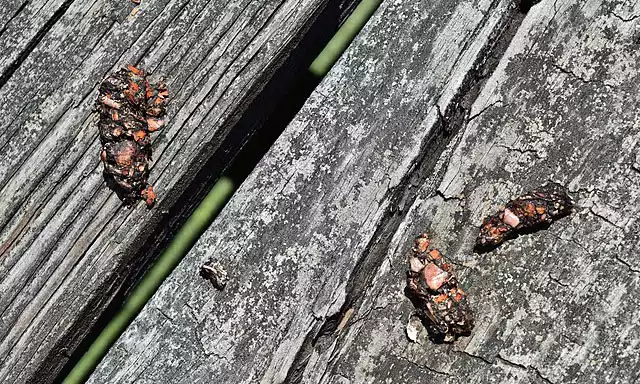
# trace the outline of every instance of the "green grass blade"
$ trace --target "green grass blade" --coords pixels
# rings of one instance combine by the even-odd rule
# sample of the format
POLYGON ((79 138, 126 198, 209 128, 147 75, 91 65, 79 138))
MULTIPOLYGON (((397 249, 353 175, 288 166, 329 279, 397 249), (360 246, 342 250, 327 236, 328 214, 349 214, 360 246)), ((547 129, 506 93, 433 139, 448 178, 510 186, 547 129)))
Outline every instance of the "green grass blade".
POLYGON ((88 377, 113 344, 149 300, 164 280, 171 272, 201 235, 209 226, 234 190, 234 186, 230 178, 222 177, 214 186, 209 193, 180 230, 168 247, 161 255, 127 299, 121 309, 103 330, 88 350, 74 367, 62 383, 66 384, 83 383, 88 377))
POLYGON ((371 16, 382 2, 382 0, 362 0, 350 16, 346 20, 315 60, 312 63, 309 69, 311 73, 319 77, 325 76, 366 23, 371 16))

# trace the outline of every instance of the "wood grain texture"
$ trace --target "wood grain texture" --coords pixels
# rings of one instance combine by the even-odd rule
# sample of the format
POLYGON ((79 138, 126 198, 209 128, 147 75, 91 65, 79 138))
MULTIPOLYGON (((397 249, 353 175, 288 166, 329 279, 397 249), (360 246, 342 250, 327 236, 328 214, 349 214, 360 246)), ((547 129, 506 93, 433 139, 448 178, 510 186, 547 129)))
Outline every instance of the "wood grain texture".
POLYGON ((249 1, 162 0, 145 1, 137 8, 130 2, 110 0, 10 2, 0 16, 0 237, 0 382, 50 382, 120 287, 138 273, 156 253, 166 237, 193 207, 198 197, 193 191, 206 189, 223 169, 205 169, 213 164, 225 164, 235 155, 229 137, 233 136, 239 146, 254 127, 235 130, 236 124, 282 67, 293 73, 306 69, 306 63, 292 64, 287 59, 325 11, 350 7, 351 1, 329 3, 323 0, 249 1), (158 205, 149 211, 142 204, 128 210, 104 184, 98 155, 100 146, 92 108, 100 81, 109 73, 131 62, 166 78, 172 100, 168 112, 169 124, 153 138, 153 160, 150 180, 159 193, 158 205))
POLYGON ((411 202, 413 175, 425 163, 430 163, 429 151, 443 146, 448 135, 439 112, 447 117, 469 88, 471 74, 484 63, 491 46, 513 16, 515 8, 510 1, 441 1, 425 2, 403 1, 383 3, 356 40, 212 225, 116 344, 92 376, 89 383, 192 383, 203 382, 244 383, 299 382, 312 349, 341 311, 368 270, 374 272, 380 261, 367 258, 378 242, 380 230, 404 217, 398 207, 411 202), (219 292, 198 276, 198 268, 211 256, 225 264, 231 278, 224 291, 219 292))
POLYGON ((640 114, 638 107, 640 2, 592 1, 543 1, 531 9, 498 66, 471 109, 471 119, 440 158, 436 171, 426 182, 385 252, 384 260, 364 298, 345 328, 336 332, 312 352, 302 382, 307 383, 634 383, 639 381, 640 353, 640 271, 638 221, 640 217, 638 155, 640 114), (403 294, 407 255, 413 238, 424 230, 432 234, 433 245, 455 261, 478 319, 473 334, 452 344, 432 344, 423 329, 416 344, 409 341, 404 328, 414 308, 403 294), (570 188, 577 204, 576 213, 539 232, 519 237, 484 255, 471 252, 483 216, 493 213, 512 197, 537 187, 548 180, 556 180, 570 188))

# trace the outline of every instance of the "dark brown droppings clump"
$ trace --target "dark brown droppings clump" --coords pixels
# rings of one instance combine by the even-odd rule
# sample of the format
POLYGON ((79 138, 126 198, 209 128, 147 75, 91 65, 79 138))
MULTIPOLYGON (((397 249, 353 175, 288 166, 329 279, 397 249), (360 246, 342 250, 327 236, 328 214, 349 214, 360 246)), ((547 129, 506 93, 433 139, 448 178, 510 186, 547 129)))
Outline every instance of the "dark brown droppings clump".
POLYGON ((101 158, 104 165, 104 176, 108 186, 115 191, 121 200, 130 205, 141 199, 149 206, 153 205, 156 196, 148 180, 152 152, 150 133, 159 130, 164 124, 164 117, 168 100, 168 91, 162 79, 153 87, 148 81, 146 73, 142 70, 130 65, 109 76, 101 83, 96 103, 99 114, 98 129, 102 145, 101 158))
POLYGON ((474 326, 474 317, 468 301, 467 295, 459 283, 452 264, 448 262, 437 249, 429 250, 429 240, 427 234, 422 234, 415 241, 415 245, 408 260, 409 268, 407 272, 407 284, 404 292, 414 305, 416 312, 429 332, 430 338, 436 342, 450 342, 464 335, 469 335, 474 326))
POLYGON ((486 217, 483 221, 474 247, 477 252, 484 252, 493 249, 506 240, 514 238, 521 234, 546 228, 553 222, 569 214, 573 208, 574 204, 565 187, 556 183, 548 183, 536 190, 516 198, 510 201, 494 215, 486 217))

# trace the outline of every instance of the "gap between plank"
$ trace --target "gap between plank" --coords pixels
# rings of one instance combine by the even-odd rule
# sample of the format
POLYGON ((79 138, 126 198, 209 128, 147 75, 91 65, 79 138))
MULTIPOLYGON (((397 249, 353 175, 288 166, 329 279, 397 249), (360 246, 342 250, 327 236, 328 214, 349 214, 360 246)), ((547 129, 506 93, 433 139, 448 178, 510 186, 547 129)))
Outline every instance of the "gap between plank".
MULTIPOLYGON (((153 295, 163 281, 187 253, 203 232, 208 228, 235 190, 250 173, 259 161, 295 116, 309 96, 381 3, 383 0, 362 0, 355 9, 348 9, 343 12, 353 12, 344 22, 311 64, 308 71, 303 73, 293 89, 285 90, 273 114, 260 123, 262 129, 256 129, 254 135, 243 143, 235 159, 199 206, 168 245, 166 249, 137 285, 133 282, 125 285, 136 285, 126 298, 128 291, 120 292, 97 322, 93 332, 87 336, 74 353, 69 356, 69 360, 56 379, 57 383, 83 383, 106 354, 108 350, 153 295)), ((242 120, 254 121, 253 116, 243 116, 242 120)), ((223 163, 212 167, 225 167, 223 163)), ((209 164, 202 169, 211 169, 209 164)))

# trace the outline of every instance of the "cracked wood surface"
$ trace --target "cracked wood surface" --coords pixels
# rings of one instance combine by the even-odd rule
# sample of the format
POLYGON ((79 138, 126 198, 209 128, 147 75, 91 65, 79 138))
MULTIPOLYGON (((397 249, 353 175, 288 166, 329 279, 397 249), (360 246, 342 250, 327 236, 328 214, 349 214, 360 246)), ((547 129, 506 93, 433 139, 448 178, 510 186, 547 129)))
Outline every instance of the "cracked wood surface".
POLYGON ((456 97, 468 88, 471 71, 484 62, 487 50, 516 10, 510 1, 441 0, 384 2, 331 72, 198 243, 166 281, 92 375, 89 383, 198 382, 244 383, 297 382, 313 339, 345 304, 362 271, 372 267, 366 259, 369 249, 375 246, 378 230, 391 217, 396 217, 396 207, 410 188, 411 177, 425 156, 425 148, 441 144, 445 139, 438 110, 445 114, 457 104, 456 97), (225 264, 231 280, 222 292, 198 276, 198 268, 211 256, 225 264))
POLYGON ((198 190, 206 188, 223 169, 201 170, 209 164, 226 164, 233 155, 233 144, 225 144, 233 132, 239 144, 253 128, 238 131, 234 125, 284 62, 293 74, 307 66, 286 61, 323 12, 350 6, 350 1, 329 3, 325 0, 273 0, 253 1, 163 0, 145 1, 138 7, 127 1, 97 0, 43 0, 39 1, 5 1, 0 9, 0 227, 0 382, 50 382, 124 282, 133 278, 157 251, 157 247, 197 200, 198 190), (166 78, 171 98, 167 125, 153 137, 153 162, 150 177, 160 199, 151 211, 139 204, 128 210, 104 184, 98 155, 100 146, 92 110, 99 82, 110 72, 131 62, 166 78), (194 181, 196 174, 206 177, 194 181))
POLYGON ((531 9, 491 78, 487 82, 469 113, 473 117, 443 154, 432 177, 425 183, 402 224, 395 233, 373 282, 345 328, 317 341, 304 374, 303 383, 579 383, 637 383, 640 379, 640 260, 638 256, 640 207, 639 132, 640 1, 543 1, 531 9), (413 238, 424 230, 431 234, 434 245, 455 262, 478 319, 471 336, 450 344, 432 344, 423 329, 417 344, 408 341, 404 328, 414 308, 403 295, 405 262, 413 238), (479 255, 471 251, 482 218, 494 212, 512 197, 535 188, 547 180, 558 180, 569 188, 577 204, 576 212, 542 231, 509 241, 491 252, 479 255))
MULTIPOLYGON (((452 92, 434 85, 451 53, 436 42, 452 39, 451 28, 473 29, 470 2, 460 2, 433 30, 439 7, 406 2, 386 3, 210 229, 115 346, 93 376, 91 382, 203 382, 215 378, 222 382, 387 383, 445 382, 450 383, 632 383, 638 380, 640 332, 640 261, 636 258, 640 191, 638 87, 639 4, 613 0, 543 1, 531 9, 468 113, 468 118, 443 152, 428 137, 437 136, 436 102, 442 112, 450 109, 452 92), (416 345, 407 339, 404 328, 413 308, 404 294, 405 260, 414 236, 428 230, 438 248, 455 261, 478 318, 472 336, 450 344, 432 344, 423 330, 416 345), (578 206, 575 213, 545 230, 507 242, 494 251, 480 255, 471 252, 481 219, 514 196, 550 180, 555 180, 569 186, 578 206), (212 255, 227 264, 232 280, 225 291, 217 292, 197 276, 197 267, 212 255), (422 169, 428 169, 424 179, 412 177, 422 169), (436 167, 425 167, 432 157, 436 167)), ((500 18, 500 6, 493 9, 478 7, 478 13, 500 18)))

